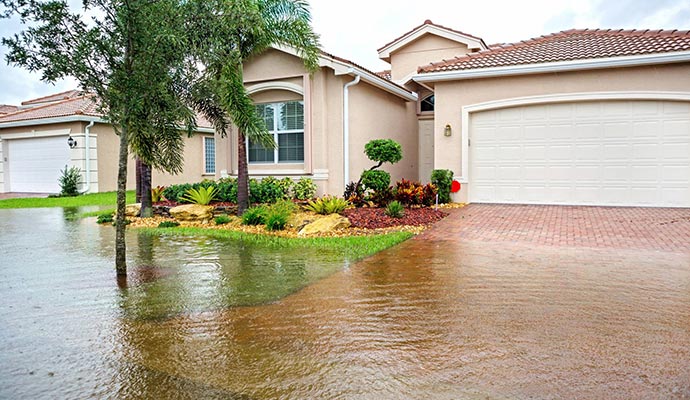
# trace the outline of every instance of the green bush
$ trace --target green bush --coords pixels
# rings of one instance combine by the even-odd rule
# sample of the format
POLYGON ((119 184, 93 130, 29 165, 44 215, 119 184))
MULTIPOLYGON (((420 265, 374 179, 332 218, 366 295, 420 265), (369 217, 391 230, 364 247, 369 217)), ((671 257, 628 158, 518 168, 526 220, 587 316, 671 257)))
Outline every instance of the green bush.
POLYGON ((268 208, 265 220, 266 229, 271 231, 284 229, 290 216, 296 207, 291 201, 283 200, 268 208))
POLYGON ((176 221, 164 221, 160 223, 159 222, 158 228, 170 228, 179 227, 180 225, 180 223, 176 221))
POLYGON ((192 204, 207 205, 214 200, 217 194, 218 190, 215 186, 202 186, 197 189, 191 188, 180 198, 192 204))
POLYGON ((58 180, 61 190, 60 195, 67 197, 72 196, 76 196, 79 194, 78 189, 78 185, 81 179, 81 171, 78 167, 73 167, 67 168, 66 165, 64 170, 60 170, 61 174, 60 178, 58 180))
POLYGON ((111 212, 106 212, 108 213, 103 213, 98 215, 97 218, 97 223, 100 224, 108 223, 112 223, 114 219, 113 217, 113 213, 111 212))
POLYGON ((186 194, 188 190, 193 188, 192 184, 186 183, 182 184, 172 185, 164 189, 163 195, 167 200, 182 203, 188 202, 182 198, 186 194))
POLYGON ((309 201, 305 208, 318 214, 328 215, 329 214, 339 213, 349 206, 349 202, 345 199, 339 198, 332 196, 325 196, 320 198, 313 201, 309 201))
POLYGON ((285 177, 277 182, 278 188, 279 186, 281 193, 282 191, 282 199, 287 200, 291 199, 293 198, 292 194, 293 188, 296 182, 291 179, 293 178, 285 177))
POLYGON ((400 202, 396 201, 393 201, 388 204, 385 211, 385 214, 393 218, 400 218, 404 216, 404 207, 400 202))
POLYGON ((365 146, 365 153, 370 160, 381 163, 387 162, 393 164, 399 162, 402 158, 402 148, 400 144, 391 139, 376 139, 369 142, 365 146))
POLYGON ((445 169, 436 169, 432 171, 431 178, 431 183, 436 186, 438 190, 439 200, 440 203, 450 203, 450 192, 453 179, 453 171, 445 169))
POLYGON ((316 185, 311 178, 301 177, 295 184, 293 188, 293 198, 299 200, 306 200, 314 198, 317 189, 316 185))
POLYGON ((266 213, 267 215, 267 210, 265 206, 258 206, 254 207, 249 207, 242 215, 242 224, 247 225, 260 225, 265 223, 266 213))
POLYGON ((390 186, 391 178, 390 174, 388 172, 381 170, 369 170, 362 172, 360 181, 363 186, 365 190, 378 191, 385 190, 390 186))
POLYGON ((261 204, 271 204, 281 199, 283 199, 287 196, 284 192, 284 186, 282 186, 279 180, 270 176, 260 180, 252 179, 249 180, 249 199, 250 203, 261 204))
POLYGON ((230 217, 226 214, 222 214, 214 218, 214 221, 216 225, 221 225, 229 223, 231 221, 230 217))
POLYGON ((219 180, 217 184, 218 192, 217 196, 218 200, 222 202, 237 203, 237 193, 238 191, 237 178, 227 177, 219 180))

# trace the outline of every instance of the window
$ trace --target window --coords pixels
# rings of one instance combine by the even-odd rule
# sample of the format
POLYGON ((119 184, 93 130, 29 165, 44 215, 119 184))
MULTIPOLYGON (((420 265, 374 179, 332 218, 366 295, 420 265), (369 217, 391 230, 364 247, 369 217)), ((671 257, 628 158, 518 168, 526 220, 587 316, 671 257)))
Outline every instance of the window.
POLYGON ((248 140, 248 158, 250 163, 304 163, 304 107, 302 101, 291 101, 280 103, 258 104, 256 108, 258 114, 264 121, 268 130, 273 136, 278 145, 278 149, 267 149, 260 144, 248 140))
POLYGON ((420 107, 420 111, 423 112, 433 112, 435 108, 435 97, 432 93, 432 95, 428 96, 421 101, 420 107))
POLYGON ((204 174, 215 174, 215 139, 212 137, 204 137, 204 174))

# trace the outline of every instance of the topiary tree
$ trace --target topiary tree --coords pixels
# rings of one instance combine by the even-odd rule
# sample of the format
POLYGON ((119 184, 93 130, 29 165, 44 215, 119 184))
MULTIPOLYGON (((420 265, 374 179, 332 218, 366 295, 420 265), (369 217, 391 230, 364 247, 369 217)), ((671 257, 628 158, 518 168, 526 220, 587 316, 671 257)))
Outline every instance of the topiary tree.
MULTIPOLYGON (((393 164, 399 162, 402 158, 402 148, 400 144, 391 139, 376 139, 368 142, 365 146, 364 152, 370 160, 378 163, 368 170, 363 171, 354 187, 350 184, 350 189, 346 190, 345 197, 353 196, 358 193, 363 194, 365 189, 371 190, 375 192, 383 192, 389 189, 391 178, 389 173, 385 171, 375 171, 387 162, 393 164), (360 188, 363 184, 364 189, 360 188)), ((358 203, 353 200, 353 204, 358 203)))

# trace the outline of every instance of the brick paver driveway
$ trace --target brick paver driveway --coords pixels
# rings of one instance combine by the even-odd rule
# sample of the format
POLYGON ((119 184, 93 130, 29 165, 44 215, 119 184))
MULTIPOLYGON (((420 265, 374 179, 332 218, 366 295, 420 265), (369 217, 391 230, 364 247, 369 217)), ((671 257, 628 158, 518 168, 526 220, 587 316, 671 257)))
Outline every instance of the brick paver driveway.
POLYGON ((460 209, 449 210, 450 216, 438 224, 424 235, 429 239, 495 242, 505 242, 540 245, 655 250, 675 252, 690 252, 690 209, 622 207, 604 207, 472 204, 460 209))

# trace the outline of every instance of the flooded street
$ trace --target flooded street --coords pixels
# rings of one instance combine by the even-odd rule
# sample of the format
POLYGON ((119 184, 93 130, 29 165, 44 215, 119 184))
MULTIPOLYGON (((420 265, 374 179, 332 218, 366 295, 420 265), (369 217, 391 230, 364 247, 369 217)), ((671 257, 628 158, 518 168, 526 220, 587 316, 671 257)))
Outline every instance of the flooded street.
POLYGON ((130 280, 119 288, 113 272, 113 227, 97 227, 92 220, 70 220, 61 209, 0 211, 0 399, 100 398, 135 399, 147 398, 304 399, 615 399, 690 398, 690 254, 641 250, 567 248, 416 238, 353 265, 337 254, 301 252, 297 254, 215 239, 142 236, 131 230, 128 234, 130 280))

